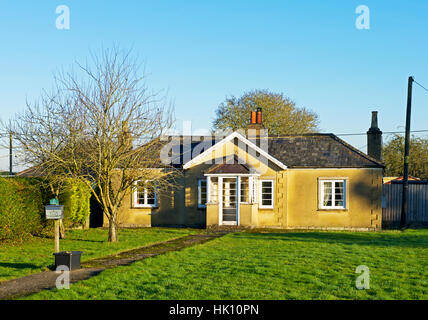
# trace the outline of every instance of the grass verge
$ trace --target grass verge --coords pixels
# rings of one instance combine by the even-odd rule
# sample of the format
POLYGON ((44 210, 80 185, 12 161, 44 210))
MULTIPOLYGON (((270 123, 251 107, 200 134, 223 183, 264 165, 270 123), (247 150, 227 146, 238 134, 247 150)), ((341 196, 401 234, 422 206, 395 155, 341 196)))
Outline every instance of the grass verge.
POLYGON ((204 244, 137 262, 131 265, 107 270, 92 279, 73 284, 69 290, 51 290, 32 295, 27 299, 250 299, 428 299, 428 230, 408 230, 404 232, 393 231, 355 233, 357 232, 247 232, 231 234, 204 244), (370 271, 370 290, 357 290, 355 285, 358 275, 355 268, 360 265, 366 265, 370 271))
MULTIPOLYGON (((60 251, 83 251, 82 256, 82 262, 87 260, 101 257, 176 238, 192 234, 197 232, 196 230, 184 229, 156 228, 144 228, 142 229, 120 229, 118 235, 119 242, 115 243, 107 243, 108 230, 104 229, 74 230, 70 230, 66 232, 67 239, 60 239, 60 251)), ((11 279, 47 270, 54 265, 54 243, 53 239, 39 238, 33 238, 32 240, 24 243, 16 244, 0 244, 0 281, 11 279)))

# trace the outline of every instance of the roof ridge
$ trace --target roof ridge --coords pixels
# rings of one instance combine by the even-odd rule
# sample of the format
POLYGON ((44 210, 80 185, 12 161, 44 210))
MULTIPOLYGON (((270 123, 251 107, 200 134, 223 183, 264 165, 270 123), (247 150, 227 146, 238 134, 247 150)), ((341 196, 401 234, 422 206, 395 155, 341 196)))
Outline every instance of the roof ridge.
MULTIPOLYGON (((324 136, 335 135, 332 133, 300 133, 298 134, 288 134, 272 135, 262 136, 259 138, 280 138, 284 137, 305 136, 324 136)), ((229 135, 227 134, 223 134, 215 135, 217 134, 205 135, 199 135, 195 134, 197 135, 165 135, 165 137, 170 138, 174 137, 179 138, 198 138, 202 137, 205 138, 226 137, 229 135)))
POLYGON ((324 136, 335 135, 332 133, 301 133, 299 134, 288 134, 274 135, 270 135, 266 137, 268 138, 281 138, 301 136, 324 136))

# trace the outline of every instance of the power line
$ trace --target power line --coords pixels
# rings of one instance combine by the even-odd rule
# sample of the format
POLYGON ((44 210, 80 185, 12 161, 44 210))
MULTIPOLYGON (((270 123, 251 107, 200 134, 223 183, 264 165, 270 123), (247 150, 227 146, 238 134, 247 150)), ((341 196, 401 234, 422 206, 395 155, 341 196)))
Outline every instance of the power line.
MULTIPOLYGON (((342 134, 334 134, 337 136, 354 136, 361 135, 365 135, 368 133, 344 133, 342 134)), ((389 132, 383 132, 383 134, 396 134, 405 133, 405 131, 393 131, 389 132)), ((413 130, 410 132, 415 133, 421 133, 428 132, 428 130, 413 130)))
POLYGON ((356 149, 360 149, 359 150, 367 147, 367 144, 363 146, 356 149))
POLYGON ((413 79, 413 82, 417 84, 423 89, 428 92, 428 89, 426 88, 422 85, 413 79))
MULTIPOLYGON (((368 134, 365 132, 361 132, 363 133, 345 133, 335 134, 333 135, 340 136, 364 136, 368 134)), ((387 132, 383 132, 383 134, 402 134, 406 132, 404 131, 391 131, 387 132)), ((280 138, 293 136, 294 134, 289 134, 291 135, 275 135, 267 138, 280 138)), ((423 129, 425 130, 412 130, 411 133, 423 133, 427 132, 428 134, 428 129, 423 129)), ((195 137, 199 137, 201 135, 194 135, 195 137)), ((7 148, 5 147, 0 147, 1 148, 7 148)), ((300 134, 295 134, 295 135, 299 135, 300 134)), ((1 136, 2 136, 1 132, 0 135, 1 136)))

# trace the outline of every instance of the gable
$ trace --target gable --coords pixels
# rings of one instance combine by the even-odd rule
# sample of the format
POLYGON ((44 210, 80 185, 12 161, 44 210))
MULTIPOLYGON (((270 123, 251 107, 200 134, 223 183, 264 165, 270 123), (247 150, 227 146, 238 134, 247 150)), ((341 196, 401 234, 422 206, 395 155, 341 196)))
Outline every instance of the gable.
POLYGON ((237 132, 234 132, 222 140, 198 155, 191 160, 182 165, 185 170, 191 167, 196 164, 206 162, 212 160, 229 156, 233 156, 238 155, 242 159, 248 159, 245 161, 248 161, 249 156, 259 154, 261 158, 263 158, 275 164, 282 169, 287 169, 287 166, 259 147, 253 143, 237 132), (253 151, 249 153, 236 146, 234 142, 235 139, 239 140, 241 144, 246 146, 253 151))

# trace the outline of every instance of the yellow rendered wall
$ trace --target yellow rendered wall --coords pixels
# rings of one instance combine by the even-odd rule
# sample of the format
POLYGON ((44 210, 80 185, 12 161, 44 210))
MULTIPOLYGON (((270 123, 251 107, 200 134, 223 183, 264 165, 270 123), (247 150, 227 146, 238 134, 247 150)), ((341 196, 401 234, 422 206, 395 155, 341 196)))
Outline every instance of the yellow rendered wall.
POLYGON ((132 208, 132 202, 131 195, 129 192, 125 197, 122 205, 119 209, 118 214, 118 224, 121 226, 151 226, 151 215, 152 209, 148 208, 132 208))
MULTIPOLYGON (((200 227, 218 225, 218 203, 213 203, 208 205, 206 209, 198 208, 198 178, 205 179, 204 173, 214 164, 213 159, 226 155, 237 155, 259 170, 262 174, 258 179, 271 179, 275 180, 274 209, 260 209, 257 204, 240 204, 240 225, 253 227, 280 228, 368 228, 377 229, 381 228, 381 201, 382 169, 292 169, 282 170, 270 162, 266 165, 237 146, 231 141, 222 147, 220 152, 213 152, 186 170, 178 180, 178 188, 160 196, 158 200, 159 208, 152 209, 140 208, 132 208, 132 199, 130 193, 125 197, 123 205, 119 210, 119 221, 120 225, 161 226, 195 226, 200 227), (343 211, 327 211, 318 209, 318 179, 323 178, 347 178, 347 209, 343 211)), ((108 221, 104 219, 106 226, 108 221)))
POLYGON ((287 171, 288 188, 287 207, 288 207, 287 226, 289 228, 360 228, 366 228, 377 229, 381 228, 381 214, 382 210, 381 205, 382 169, 291 169, 287 171), (346 210, 323 210, 319 209, 319 185, 318 180, 321 178, 343 178, 347 179, 346 210))
POLYGON ((211 166, 204 164, 199 164, 194 166, 189 169, 184 171, 184 182, 183 187, 185 191, 185 198, 183 202, 185 205, 185 226, 196 226, 203 227, 206 225, 207 213, 206 215, 207 209, 205 208, 198 208, 198 179, 206 179, 204 172, 211 166))
POLYGON ((239 218, 239 222, 241 226, 249 227, 254 225, 253 217, 253 209, 252 211, 253 205, 249 204, 242 204, 240 205, 239 218))
POLYGON ((219 225, 219 206, 216 204, 209 204, 207 205, 206 218, 206 223, 207 227, 211 226, 215 226, 219 225))
MULTIPOLYGON (((158 193, 158 207, 152 208, 137 208, 133 207, 133 201, 131 191, 130 189, 123 199, 122 205, 118 209, 118 224, 121 226, 176 226, 185 225, 184 194, 184 189, 181 187, 184 183, 184 177, 179 175, 175 178, 178 188, 169 188, 168 190, 158 193)), ((108 226, 108 220, 104 216, 104 226, 108 226)))
MULTIPOLYGON (((151 209, 147 208, 143 208, 135 209, 132 208, 132 199, 131 194, 132 193, 128 192, 122 201, 121 205, 118 209, 117 216, 117 222, 119 226, 151 226, 151 209)), ((117 175, 113 176, 112 183, 113 181, 113 188, 117 187, 120 183, 120 171, 117 171, 117 175)), ((103 221, 103 226, 106 227, 108 226, 108 219, 104 214, 103 221)))
POLYGON ((240 147, 246 147, 246 145, 242 146, 233 141, 231 141, 226 143, 222 146, 199 160, 198 162, 193 164, 189 170, 197 166, 204 165, 204 168, 207 169, 216 164, 223 163, 223 158, 228 156, 228 159, 234 159, 232 158, 235 154, 237 156, 248 164, 253 167, 264 176, 275 176, 278 169, 275 165, 270 162, 266 163, 259 160, 263 157, 257 158, 256 155, 247 153, 245 149, 240 147))
MULTIPOLYGON (((275 194, 274 198, 275 204, 273 209, 259 209, 258 204, 252 205, 241 204, 240 209, 240 226, 265 227, 272 227, 277 228, 285 225, 286 219, 286 206, 284 206, 284 200, 286 192, 286 176, 285 171, 281 171, 276 165, 270 162, 266 163, 261 162, 257 157, 248 153, 233 141, 223 144, 222 147, 201 159, 186 171, 186 213, 191 217, 195 216, 195 202, 197 205, 197 178, 204 178, 204 172, 217 163, 221 163, 224 157, 236 155, 261 173, 260 179, 269 179, 274 180, 274 184, 275 194), (194 187, 194 192, 191 191, 194 187)), ((218 204, 216 202, 208 209, 206 222, 207 226, 212 225, 218 225, 218 204)))

